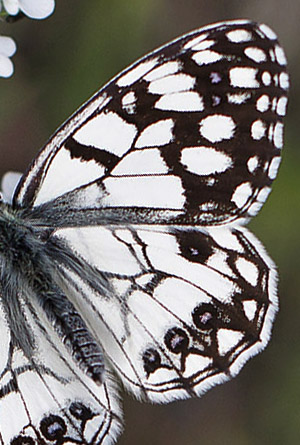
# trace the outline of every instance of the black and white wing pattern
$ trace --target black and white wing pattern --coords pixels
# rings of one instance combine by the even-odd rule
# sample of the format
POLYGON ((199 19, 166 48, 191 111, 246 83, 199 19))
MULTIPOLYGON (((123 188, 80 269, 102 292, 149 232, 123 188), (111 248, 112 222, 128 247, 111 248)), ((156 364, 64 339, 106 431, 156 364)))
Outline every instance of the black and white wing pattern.
POLYGON ((117 76, 86 103, 57 131, 37 156, 20 182, 13 197, 12 209, 36 237, 42 259, 41 274, 52 278, 53 285, 47 287, 47 305, 43 300, 43 295, 31 302, 30 289, 18 299, 24 299, 24 321, 33 344, 30 348, 10 334, 11 325, 19 333, 5 304, 2 324, 7 338, 1 377, 1 403, 13 411, 16 400, 22 413, 21 420, 8 422, 1 413, 0 427, 2 442, 7 443, 16 436, 18 440, 30 430, 31 443, 111 443, 120 427, 121 417, 110 369, 118 375, 128 390, 141 399, 161 403, 200 394, 236 375, 245 362, 264 348, 268 342, 277 307, 275 266, 260 243, 243 225, 256 214, 266 199, 278 170, 283 142, 283 123, 287 102, 288 79, 285 55, 270 27, 243 20, 210 25, 180 38, 146 56, 117 76), (72 332, 65 336, 58 313, 52 314, 48 306, 49 291, 57 288, 64 301, 59 305, 67 314, 67 328, 70 324, 69 314, 75 314, 80 327, 103 361, 96 377, 82 362, 94 363, 72 332), (35 386, 40 389, 44 401, 38 408, 39 393, 35 386), (23 357, 20 366, 14 358, 15 353, 23 357))
POLYGON ((63 249, 82 263, 80 276, 76 270, 76 266, 61 262, 57 265, 68 289, 69 298, 81 303, 89 324, 101 343, 107 357, 127 388, 140 399, 155 402, 166 402, 195 395, 200 395, 214 385, 225 381, 236 375, 246 361, 265 347, 269 339, 272 324, 277 308, 275 267, 258 240, 245 228, 179 228, 161 226, 155 231, 155 227, 138 225, 130 228, 111 227, 92 227, 59 229, 53 237, 58 249, 63 249), (108 284, 106 295, 91 273, 95 270, 108 284))
POLYGON ((28 358, 26 352, 20 348, 7 321, 7 315, 1 303, 0 312, 1 346, 1 372, 0 395, 1 401, 0 422, 0 444, 6 444, 19 445, 23 444, 34 445, 57 444, 110 444, 112 439, 118 436, 121 429, 122 416, 118 398, 118 390, 112 378, 109 366, 106 371, 105 382, 100 386, 91 380, 76 364, 66 350, 61 340, 57 335, 49 321, 39 307, 30 306, 22 300, 24 311, 25 326, 19 313, 19 330, 23 336, 29 334, 34 346, 34 353, 28 358))
POLYGON ((274 35, 265 25, 257 26, 249 21, 222 24, 202 29, 179 39, 150 54, 119 75, 88 102, 58 131, 34 161, 15 198, 15 203, 21 206, 50 209, 56 224, 68 224, 74 219, 69 210, 89 213, 88 219, 101 223, 109 219, 120 222, 215 225, 245 219, 255 215, 268 194, 279 165, 283 138, 283 117, 286 110, 288 79, 285 69, 285 56, 274 35))

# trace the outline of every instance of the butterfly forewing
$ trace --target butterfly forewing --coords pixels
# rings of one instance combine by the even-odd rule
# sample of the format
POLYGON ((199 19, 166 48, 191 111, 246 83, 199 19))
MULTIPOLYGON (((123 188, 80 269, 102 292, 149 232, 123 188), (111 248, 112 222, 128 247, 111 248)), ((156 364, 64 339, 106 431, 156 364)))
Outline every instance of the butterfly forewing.
POLYGON ((51 211, 54 218, 64 224, 61 212, 63 207, 75 210, 96 210, 95 221, 109 216, 112 222, 149 223, 169 223, 213 225, 250 217, 257 212, 268 195, 279 165, 283 138, 283 117, 285 113, 288 82, 285 70, 285 56, 274 35, 266 26, 240 21, 212 27, 189 34, 150 54, 118 76, 76 113, 56 134, 34 162, 15 199, 19 205, 44 206, 54 199, 51 211))
POLYGON ((242 224, 256 214, 267 197, 279 166, 283 137, 283 118, 286 110, 288 82, 285 57, 274 33, 266 26, 247 21, 232 21, 209 26, 179 38, 144 57, 117 76, 86 103, 58 130, 34 160, 17 187, 11 202, 7 192, 15 188, 16 177, 11 175, 3 182, 5 204, 1 202, 0 222, 12 239, 7 251, 1 246, 1 276, 2 292, 0 312, 1 347, 0 392, 1 404, 0 443, 48 444, 52 443, 111 444, 120 428, 121 414, 110 369, 120 377, 125 386, 139 398, 161 403, 201 394, 211 387, 235 376, 246 361, 267 345, 277 307, 275 266, 259 242, 242 224), (90 371, 99 364, 97 374, 90 371), (22 246, 15 256, 16 246, 22 246))

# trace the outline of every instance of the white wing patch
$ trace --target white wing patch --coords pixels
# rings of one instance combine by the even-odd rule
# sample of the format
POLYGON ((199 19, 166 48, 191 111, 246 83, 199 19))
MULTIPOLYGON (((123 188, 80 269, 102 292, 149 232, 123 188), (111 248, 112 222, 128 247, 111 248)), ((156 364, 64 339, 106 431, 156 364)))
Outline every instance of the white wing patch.
POLYGON ((1 181, 1 189, 4 201, 10 203, 12 202, 12 198, 16 189, 17 186, 22 176, 22 174, 18 172, 12 172, 12 171, 4 174, 1 181))
POLYGON ((167 119, 165 120, 161 120, 152 124, 145 128, 135 143, 135 147, 138 148, 153 147, 158 146, 165 145, 169 143, 173 140, 173 135, 172 131, 174 126, 174 121, 171 119, 167 119))
POLYGON ((161 152, 156 148, 150 148, 144 151, 140 150, 134 151, 129 154, 112 170, 112 176, 128 176, 135 175, 164 174, 168 174, 168 168, 166 164, 161 155, 161 152))
POLYGON ((108 178, 103 181, 105 188, 106 194, 101 201, 102 206, 110 206, 129 207, 129 206, 162 208, 163 209, 169 207, 177 209, 182 209, 185 203, 184 190, 180 178, 173 176, 144 176, 140 177, 132 176, 126 177, 108 178))
POLYGON ((179 61, 171 61, 163 64, 151 70, 148 74, 143 77, 147 81, 152 82, 156 80, 161 79, 176 73, 180 71, 182 67, 179 61))
POLYGON ((251 41, 253 37, 252 33, 246 30, 242 29, 236 29, 232 31, 230 31, 227 33, 227 37, 229 40, 230 41, 234 43, 239 43, 251 41))
POLYGON ((278 156, 279 157, 274 157, 271 162, 269 167, 269 171, 268 174, 271 180, 272 180, 276 177, 277 173, 281 160, 282 159, 278 156))
POLYGON ((193 89, 195 82, 195 78, 189 75, 182 73, 178 73, 180 74, 175 74, 167 76, 151 81, 148 88, 148 91, 153 94, 161 94, 161 95, 186 91, 193 89))
POLYGON ((232 118, 228 116, 218 115, 209 116, 201 120, 200 125, 200 134, 205 138, 211 142, 219 142, 225 139, 230 139, 234 136, 235 124, 232 118))
POLYGON ((245 206, 249 199, 252 194, 252 188, 250 183, 243 183, 238 186, 234 192, 231 199, 237 206, 237 207, 241 208, 245 206))
POLYGON ((256 47, 249 47, 245 49, 245 52, 246 56, 253 60, 257 63, 261 63, 266 61, 267 60, 267 56, 265 52, 261 49, 256 47))
POLYGON ((251 134, 253 139, 258 140, 262 139, 265 136, 266 132, 266 124, 261 120, 257 120, 252 124, 251 129, 251 134))
POLYGON ((265 94, 261 96, 260 97, 257 101, 256 106, 258 111, 263 112, 267 111, 269 109, 270 103, 270 99, 268 95, 265 94))
POLYGON ((183 149, 182 152, 181 160, 188 170, 197 174, 202 175, 208 175, 222 172, 226 170, 232 166, 232 159, 226 154, 215 150, 211 147, 201 147, 188 147, 183 149))
POLYGON ((141 63, 134 67, 130 70, 130 69, 122 76, 117 80, 117 85, 121 87, 126 87, 131 85, 138 80, 157 65, 158 61, 154 58, 142 63, 141 63))
POLYGON ((91 146, 98 148, 103 149, 120 156, 129 150, 137 133, 137 129, 135 125, 126 123, 118 114, 110 112, 112 113, 102 114, 92 119, 74 134, 74 137, 76 141, 84 145, 91 146))
POLYGON ((207 33, 203 33, 198 36, 189 40, 183 47, 184 51, 185 50, 193 49, 194 46, 198 45, 198 44, 206 39, 207 39, 208 35, 207 33))
POLYGON ((191 58, 199 65, 205 65, 214 63, 220 61, 223 57, 222 55, 211 50, 205 50, 194 53, 191 58))
POLYGON ((231 84, 233 87, 246 88, 257 88, 259 87, 259 83, 257 79, 256 78, 258 70, 256 68, 246 67, 236 67, 229 70, 231 84))
POLYGON ((179 112, 196 111, 200 112, 204 110, 204 106, 203 99, 197 92, 191 91, 186 92, 181 92, 162 96, 155 104, 155 108, 162 110, 177 111, 179 112))
POLYGON ((51 164, 51 167, 39 191, 39 194, 36 201, 36 205, 39 205, 63 195, 64 194, 69 192, 82 185, 90 183, 103 175, 105 171, 104 167, 92 160, 88 162, 76 158, 72 158, 69 151, 62 147, 56 155, 51 164))

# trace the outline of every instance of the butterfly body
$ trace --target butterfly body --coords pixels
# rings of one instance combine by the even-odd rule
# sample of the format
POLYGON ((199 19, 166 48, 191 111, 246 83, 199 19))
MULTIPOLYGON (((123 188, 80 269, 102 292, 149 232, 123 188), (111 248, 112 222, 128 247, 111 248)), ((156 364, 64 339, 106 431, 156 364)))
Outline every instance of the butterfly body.
POLYGON ((83 370, 96 382, 101 382, 104 367, 101 347, 97 344, 80 315, 55 282, 54 278, 57 274, 54 267, 53 257, 63 256, 68 257, 60 245, 60 253, 54 244, 51 244, 50 229, 39 228, 24 219, 21 212, 13 210, 12 206, 1 203, 2 209, 0 220, 0 244, 2 253, 1 284, 1 293, 5 311, 14 336, 15 342, 30 360, 34 358, 35 351, 34 338, 30 332, 30 328, 25 319, 20 298, 24 300, 26 304, 30 305, 32 301, 36 301, 43 310, 64 344, 70 351, 74 359, 83 370))
POLYGON ((212 387, 236 375, 247 360, 267 346, 278 305, 276 291, 277 269, 260 243, 243 225, 259 211, 268 195, 280 162, 288 83, 284 54, 274 33, 268 27, 247 21, 234 21, 212 25, 186 35, 151 53, 124 71, 97 93, 58 130, 34 160, 16 188, 11 204, 1 203, 0 216, 1 295, 0 306, 0 328, 3 339, 0 361, 0 402, 4 408, 0 415, 0 443, 11 445, 49 443, 110 444, 119 432, 122 419, 113 372, 138 399, 161 403, 202 394, 212 387), (12 416, 14 406, 18 416, 12 416))

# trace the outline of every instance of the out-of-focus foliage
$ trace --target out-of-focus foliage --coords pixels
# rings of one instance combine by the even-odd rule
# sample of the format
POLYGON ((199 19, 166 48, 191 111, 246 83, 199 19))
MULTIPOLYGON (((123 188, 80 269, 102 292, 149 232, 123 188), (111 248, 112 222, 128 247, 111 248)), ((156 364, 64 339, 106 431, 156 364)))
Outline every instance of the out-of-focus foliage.
POLYGON ((178 35, 203 25, 225 19, 248 18, 267 23, 276 31, 287 54, 291 79, 290 105, 287 120, 286 141, 282 166, 270 197, 260 213, 251 224, 251 228, 264 244, 280 270, 279 292, 281 309, 275 324, 272 340, 266 351, 248 363, 239 376, 232 382, 214 389, 201 399, 177 403, 166 406, 153 406, 142 404, 126 396, 124 405, 126 428, 119 445, 199 445, 207 443, 215 445, 294 445, 300 441, 300 237, 299 231, 300 211, 300 133, 299 126, 300 100, 300 45, 299 32, 300 0, 268 0, 260 1, 220 0, 212 2, 205 0, 134 0, 128 1, 112 0, 56 1, 56 10, 48 20, 37 22, 24 19, 12 24, 1 24, 1 32, 18 40, 18 54, 14 57, 15 75, 9 80, 0 79, 0 160, 1 174, 10 169, 23 171, 37 151, 59 124, 96 90, 121 69, 148 51, 178 35))

